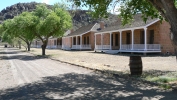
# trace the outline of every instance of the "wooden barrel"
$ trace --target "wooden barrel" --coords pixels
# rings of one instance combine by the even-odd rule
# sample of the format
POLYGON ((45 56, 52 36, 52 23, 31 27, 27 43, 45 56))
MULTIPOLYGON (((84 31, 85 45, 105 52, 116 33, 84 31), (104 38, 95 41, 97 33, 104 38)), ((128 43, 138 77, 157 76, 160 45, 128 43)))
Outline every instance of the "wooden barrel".
POLYGON ((130 56, 130 62, 129 63, 131 75, 141 75, 142 73, 142 63, 141 56, 130 56))

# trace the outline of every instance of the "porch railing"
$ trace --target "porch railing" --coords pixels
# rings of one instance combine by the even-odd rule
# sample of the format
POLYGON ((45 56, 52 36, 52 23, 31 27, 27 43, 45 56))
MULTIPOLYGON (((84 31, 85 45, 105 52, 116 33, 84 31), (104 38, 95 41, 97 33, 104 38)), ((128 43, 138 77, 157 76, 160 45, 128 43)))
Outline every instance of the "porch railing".
POLYGON ((62 45, 47 45, 47 47, 45 48, 52 49, 61 49, 62 47, 62 45))
POLYGON ((91 49, 91 45, 90 44, 88 45, 81 45, 81 49, 91 49))
POLYGON ((57 45, 57 49, 61 49, 62 47, 62 45, 57 45))
POLYGON ((132 47, 132 45, 128 44, 122 44, 121 49, 124 50, 130 50, 132 47))
POLYGON ((161 45, 159 44, 147 44, 147 49, 152 50, 160 50, 161 49, 161 45))
POLYGON ((36 48, 41 48, 41 45, 36 45, 36 48))
POLYGON ((41 45, 31 45, 32 48, 41 48, 41 45))
POLYGON ((95 48, 97 50, 106 50, 110 49, 110 45, 96 45, 95 48))
POLYGON ((62 45, 62 49, 65 50, 71 50, 70 46, 66 45, 62 45))
MULTIPOLYGON (((160 44, 147 44, 147 50, 160 50, 160 46, 161 48, 160 44)), ((145 49, 145 45, 143 44, 134 44, 133 46, 133 50, 144 50, 145 49)), ((132 50, 132 45, 130 44, 124 44, 121 46, 121 50, 132 50)))
POLYGON ((72 45, 72 49, 91 49, 91 45, 90 44, 88 45, 80 45, 82 46, 78 45, 72 45))

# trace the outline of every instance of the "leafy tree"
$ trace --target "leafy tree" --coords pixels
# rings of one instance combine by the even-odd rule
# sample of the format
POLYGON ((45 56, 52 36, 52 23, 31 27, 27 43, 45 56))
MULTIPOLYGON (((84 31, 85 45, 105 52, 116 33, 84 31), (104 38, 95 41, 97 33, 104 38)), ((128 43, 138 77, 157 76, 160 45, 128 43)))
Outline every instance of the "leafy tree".
POLYGON ((62 36, 65 32, 67 30, 72 27, 72 22, 70 14, 66 11, 64 6, 62 6, 59 4, 53 4, 55 5, 51 8, 53 9, 49 9, 44 5, 38 5, 32 14, 37 17, 37 21, 36 22, 37 24, 35 29, 33 29, 37 31, 33 34, 38 38, 43 42, 41 43, 43 43, 41 47, 42 47, 42 55, 45 55, 45 51, 48 41, 49 37, 54 36, 62 36))
MULTIPOLYGON (((28 28, 27 24, 24 28, 24 24, 26 24, 24 23, 31 24, 29 17, 30 15, 27 13, 25 12, 20 15, 15 17, 15 18, 4 21, 3 25, 4 33, 4 37, 6 37, 5 35, 9 36, 8 37, 10 36, 13 41, 13 38, 19 38, 27 44, 28 50, 29 51, 30 51, 30 47, 32 40, 36 37, 32 34, 29 33, 31 32, 25 29, 28 28)), ((21 41, 18 41, 19 47, 20 50, 21 48, 21 41)), ((9 42, 11 41, 10 39, 9 42)))
POLYGON ((2 41, 2 35, 3 29, 1 23, 0 25, 0 41, 2 41))
MULTIPOLYGON (((12 46, 14 46, 17 39, 6 33, 2 33, 1 35, 2 37, 2 42, 6 42, 12 46)), ((19 39, 18 38, 18 40, 19 40, 19 39)))
POLYGON ((18 16, 17 15, 14 19, 8 20, 6 20, 3 24, 3 26, 4 32, 6 36, 17 37, 21 39, 26 42, 27 46, 28 46, 28 50, 30 50, 31 41, 36 37, 40 39, 42 42, 43 43, 41 47, 42 47, 42 55, 45 55, 45 51, 48 41, 49 37, 54 36, 62 36, 65 32, 67 30, 72 27, 72 22, 70 14, 65 10, 65 6, 64 6, 60 4, 56 4, 50 9, 48 9, 46 5, 37 5, 36 9, 32 12, 24 12, 18 16))
POLYGON ((75 4, 79 6, 86 6, 93 10, 92 16, 99 18, 100 17, 107 17, 108 13, 107 10, 111 8, 114 8, 116 4, 122 5, 120 8, 120 18, 122 18, 123 25, 127 24, 128 23, 133 19, 133 15, 137 14, 138 13, 142 13, 142 17, 145 23, 148 17, 155 18, 164 19, 169 22, 169 23, 171 26, 171 31, 173 35, 173 42, 174 46, 176 49, 177 50, 177 12, 177 0, 69 0, 67 1, 71 1, 75 4))
POLYGON ((0 29, 2 38, 2 42, 6 42, 10 44, 11 45, 13 45, 13 41, 14 37, 11 35, 7 33, 9 32, 11 25, 10 27, 11 20, 7 20, 1 25, 0 29))
POLYGON ((28 51, 30 51, 30 47, 33 39, 35 38, 34 32, 33 28, 34 29, 36 25, 35 21, 37 21, 37 18, 30 13, 28 12, 23 12, 23 13, 18 16, 17 16, 13 19, 14 21, 13 28, 11 30, 13 31, 13 35, 16 37, 20 38, 22 40, 26 43, 25 48, 26 46, 27 44, 28 51))

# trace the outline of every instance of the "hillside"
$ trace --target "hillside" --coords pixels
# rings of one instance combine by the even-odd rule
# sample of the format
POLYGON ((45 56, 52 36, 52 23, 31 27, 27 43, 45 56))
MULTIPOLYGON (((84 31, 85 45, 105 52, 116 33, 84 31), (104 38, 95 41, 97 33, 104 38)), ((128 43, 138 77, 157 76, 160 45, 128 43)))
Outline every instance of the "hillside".
MULTIPOLYGON (((100 21, 103 21, 107 23, 111 23, 116 21, 117 17, 117 16, 110 14, 110 17, 108 19, 102 18, 104 19, 94 20, 93 20, 89 14, 86 13, 89 11, 85 10, 78 10, 74 11, 69 11, 72 17, 73 23, 73 29, 78 29, 80 27, 84 26, 88 24, 93 23, 100 21)), ((29 3, 19 3, 12 5, 9 7, 7 7, 0 12, 0 22, 1 24, 4 20, 8 19, 11 19, 25 11, 30 11, 30 12, 34 10, 35 9, 37 4, 40 4, 35 2, 31 2, 29 3)), ((51 5, 48 5, 48 7, 51 7, 51 5)))

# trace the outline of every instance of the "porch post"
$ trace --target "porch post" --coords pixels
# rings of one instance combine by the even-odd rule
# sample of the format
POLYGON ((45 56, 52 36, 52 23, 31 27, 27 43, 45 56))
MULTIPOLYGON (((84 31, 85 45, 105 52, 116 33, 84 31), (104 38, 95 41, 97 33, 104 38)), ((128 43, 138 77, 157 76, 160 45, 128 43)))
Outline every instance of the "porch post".
POLYGON ((132 34, 132 51, 134 48, 134 29, 131 30, 132 34))
POLYGON ((147 28, 145 26, 144 31, 144 42, 145 46, 144 49, 146 52, 147 48, 147 28))
POLYGON ((120 31, 120 51, 122 48, 122 31, 120 31))
POLYGON ((101 49, 103 49, 103 32, 101 35, 101 49))
POLYGON ((56 47, 57 49, 58 47, 58 43, 57 42, 58 42, 56 37, 56 47))
POLYGON ((80 49, 82 49, 82 34, 80 37, 80 49))
POLYGON ((62 48, 63 50, 64 39, 63 41, 64 37, 62 37, 62 48))
POLYGON ((49 48, 51 49, 52 42, 51 41, 53 40, 49 40, 50 42, 50 47, 49 48))
POLYGON ((67 41, 70 41, 68 43, 70 48, 72 48, 72 37, 68 37, 67 41))
POLYGON ((94 34, 95 36, 95 51, 97 49, 96 46, 96 34, 94 34))
POLYGON ((56 37, 56 48, 58 48, 58 42, 56 37))
POLYGON ((50 42, 51 42, 50 47, 51 50, 54 43, 53 39, 51 39, 50 42))
POLYGON ((54 49, 56 45, 55 44, 55 38, 53 41, 53 47, 54 49))
POLYGON ((73 35, 72 38, 72 42, 71 49, 73 46, 73 35))
POLYGON ((77 35, 76 37, 76 48, 78 48, 78 42, 77 44, 78 39, 77 41, 77 35))
POLYGON ((112 46, 111 43, 112 39, 111 41, 112 37, 112 31, 110 34, 110 50, 112 50, 112 46))

